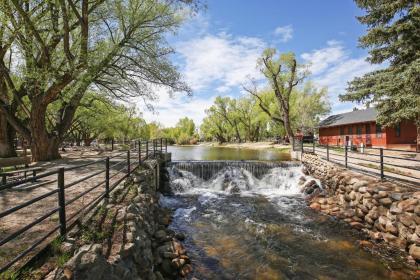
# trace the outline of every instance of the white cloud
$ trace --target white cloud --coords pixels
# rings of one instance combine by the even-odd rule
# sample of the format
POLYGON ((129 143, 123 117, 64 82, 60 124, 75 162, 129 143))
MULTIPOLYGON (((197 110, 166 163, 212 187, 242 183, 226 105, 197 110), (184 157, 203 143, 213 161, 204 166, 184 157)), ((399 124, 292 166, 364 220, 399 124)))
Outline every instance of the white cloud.
POLYGON ((209 108, 212 104, 214 100, 214 97, 207 98, 199 97, 184 97, 178 96, 174 98, 168 98, 166 97, 161 99, 156 106, 154 112, 146 110, 142 107, 143 114, 143 118, 148 122, 157 122, 161 124, 165 127, 171 127, 175 126, 179 119, 185 117, 193 119, 196 125, 201 125, 202 120, 205 116, 205 109, 209 108))
POLYGON ((259 74, 256 68, 256 62, 265 46, 265 42, 258 38, 250 37, 234 37, 226 33, 220 33, 216 35, 207 34, 204 36, 180 43, 176 46, 176 50, 180 53, 185 62, 185 66, 183 70, 183 74, 188 84, 192 87, 194 91, 206 89, 214 83, 219 83, 219 88, 223 90, 227 88, 239 86, 245 81, 248 75, 255 76, 259 74))
POLYGON ((293 29, 292 25, 287 25, 285 26, 280 26, 275 29, 274 33, 275 35, 280 37, 280 41, 282 42, 286 42, 293 38, 293 29))
POLYGON ((303 53, 301 56, 305 63, 311 64, 309 68, 312 73, 311 79, 318 85, 328 87, 329 96, 334 114, 349 110, 357 105, 350 103, 341 103, 338 98, 339 95, 345 93, 346 88, 348 83, 355 78, 363 75, 369 72, 382 68, 382 65, 372 65, 366 61, 366 56, 356 57, 357 58, 351 57, 351 52, 345 48, 341 42, 332 40, 327 42, 327 46, 325 48, 317 49, 307 53, 303 53))

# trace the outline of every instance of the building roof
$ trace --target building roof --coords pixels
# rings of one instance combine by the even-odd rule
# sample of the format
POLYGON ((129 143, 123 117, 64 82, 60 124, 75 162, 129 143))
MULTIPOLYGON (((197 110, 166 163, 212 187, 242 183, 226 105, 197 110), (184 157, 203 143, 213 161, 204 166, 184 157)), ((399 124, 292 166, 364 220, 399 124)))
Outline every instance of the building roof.
POLYGON ((334 115, 330 116, 319 123, 319 127, 327 127, 344 125, 356 123, 360 123, 376 121, 377 113, 376 109, 374 108, 370 108, 362 110, 357 110, 350 112, 334 115))

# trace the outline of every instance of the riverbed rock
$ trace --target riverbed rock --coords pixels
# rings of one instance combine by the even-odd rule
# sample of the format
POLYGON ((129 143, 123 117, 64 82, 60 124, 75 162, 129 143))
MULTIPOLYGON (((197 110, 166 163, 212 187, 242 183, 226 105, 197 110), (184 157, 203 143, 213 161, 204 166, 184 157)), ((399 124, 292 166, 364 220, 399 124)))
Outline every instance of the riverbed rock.
POLYGON ((410 246, 409 253, 415 260, 419 261, 420 259, 420 246, 418 246, 414 244, 410 246))

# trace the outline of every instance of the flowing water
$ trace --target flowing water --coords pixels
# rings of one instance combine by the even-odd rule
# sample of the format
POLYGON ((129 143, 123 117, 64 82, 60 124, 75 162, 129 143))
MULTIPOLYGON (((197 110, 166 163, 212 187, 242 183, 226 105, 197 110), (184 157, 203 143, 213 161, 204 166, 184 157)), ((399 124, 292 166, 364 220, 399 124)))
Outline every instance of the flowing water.
POLYGON ((178 162, 169 167, 171 186, 175 194, 171 196, 161 196, 160 204, 174 209, 174 218, 171 227, 176 231, 186 233, 185 245, 195 270, 190 278, 195 277, 199 279, 411 279, 399 263, 387 261, 361 249, 358 244, 360 234, 343 223, 316 212, 306 206, 304 199, 299 190, 298 181, 303 175, 299 166, 289 165, 260 167, 260 172, 255 176, 250 169, 244 168, 246 162, 228 165, 217 168, 211 169, 209 162, 203 162, 208 166, 199 168, 208 170, 197 172, 193 165, 200 166, 201 162, 188 162, 183 165, 178 162))

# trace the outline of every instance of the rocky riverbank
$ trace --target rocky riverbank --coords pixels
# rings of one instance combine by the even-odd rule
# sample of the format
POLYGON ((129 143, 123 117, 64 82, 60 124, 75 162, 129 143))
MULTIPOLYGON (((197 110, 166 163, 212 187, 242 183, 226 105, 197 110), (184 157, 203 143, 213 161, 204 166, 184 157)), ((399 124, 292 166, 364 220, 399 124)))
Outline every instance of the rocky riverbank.
POLYGON ((116 190, 108 203, 99 208, 90 220, 81 229, 70 234, 68 239, 60 245, 59 252, 73 255, 69 260, 61 264, 44 278, 49 279, 89 279, 93 280, 108 279, 148 279, 152 280, 173 279, 183 279, 193 270, 187 253, 182 244, 184 236, 167 228, 170 223, 172 213, 168 210, 160 207, 158 202, 157 181, 153 170, 157 162, 152 162, 141 171, 137 171, 126 181, 124 186, 116 190))
POLYGON ((383 243, 394 248, 408 253, 407 262, 418 268, 420 260, 420 192, 389 182, 377 180, 371 177, 344 169, 334 164, 321 159, 316 155, 308 153, 303 153, 302 158, 305 173, 319 179, 323 187, 318 186, 315 181, 301 181, 302 190, 307 194, 307 201, 311 208, 343 220, 348 223, 354 228, 365 232, 375 243, 383 243))

